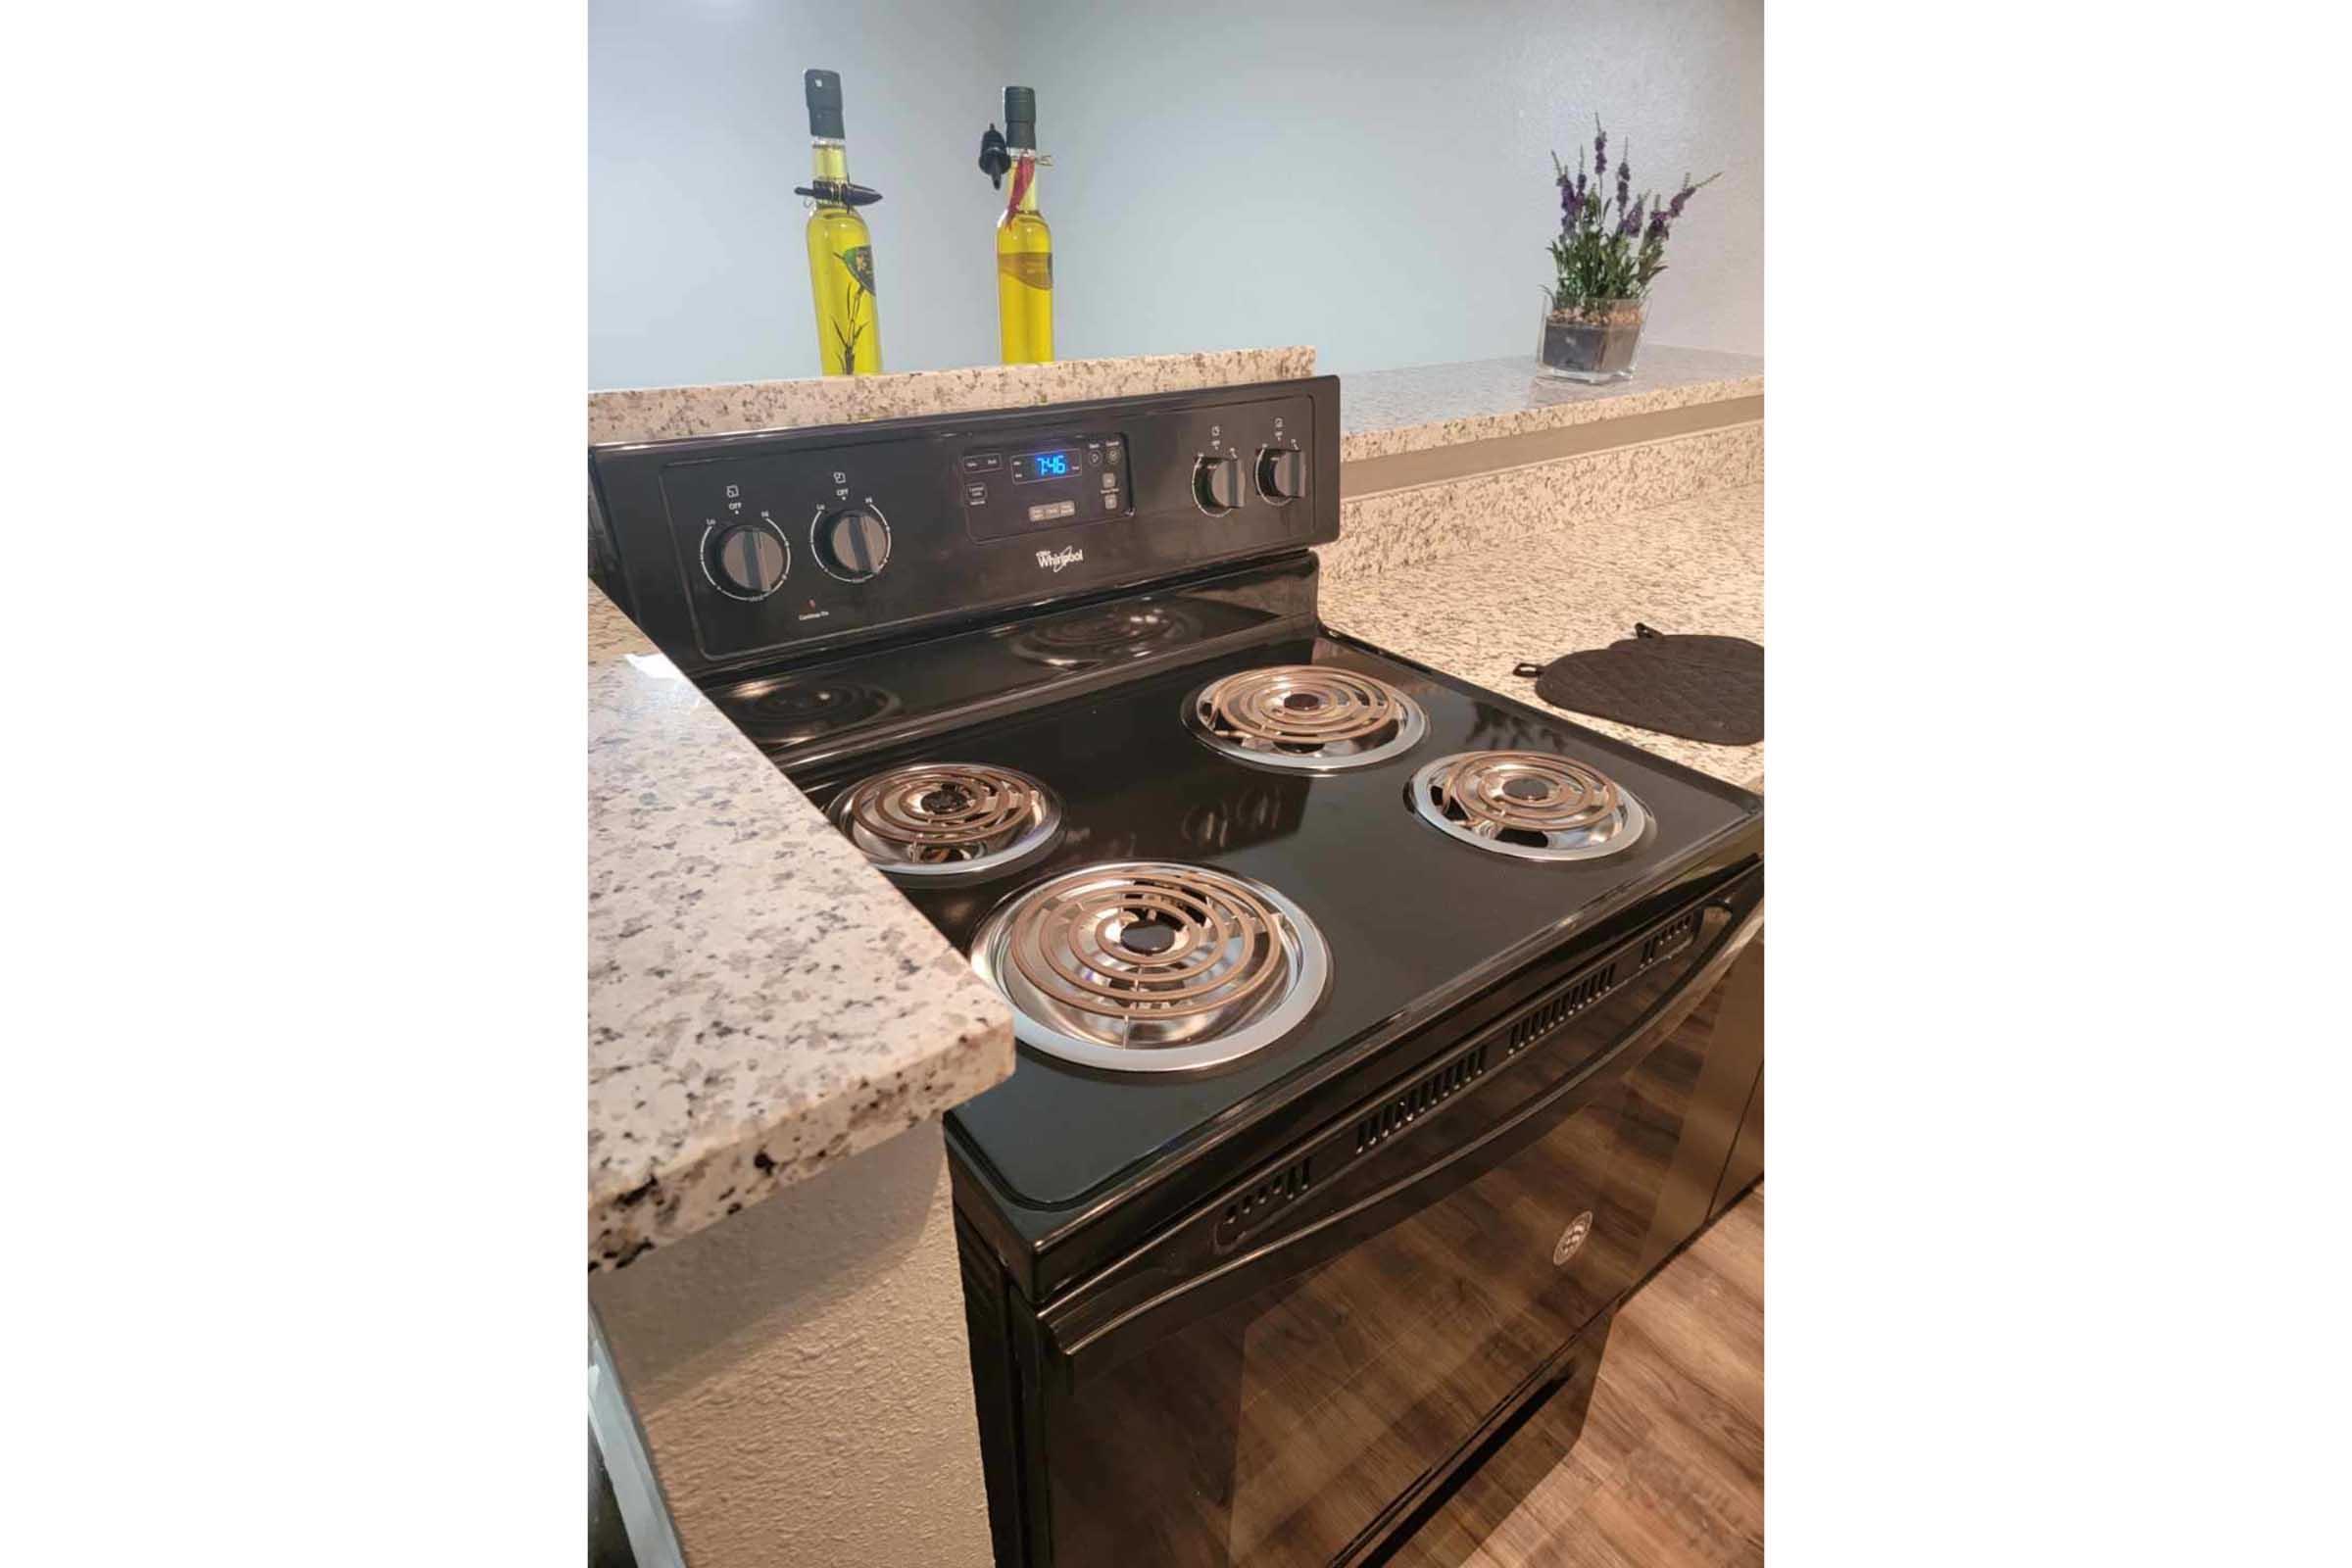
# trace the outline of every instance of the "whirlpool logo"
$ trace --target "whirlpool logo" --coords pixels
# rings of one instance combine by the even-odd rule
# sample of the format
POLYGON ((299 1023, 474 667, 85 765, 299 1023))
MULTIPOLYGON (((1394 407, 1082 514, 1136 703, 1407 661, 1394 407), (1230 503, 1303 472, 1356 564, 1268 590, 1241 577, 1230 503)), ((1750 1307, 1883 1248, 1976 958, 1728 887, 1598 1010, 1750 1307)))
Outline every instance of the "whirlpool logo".
POLYGON ((1041 569, 1049 569, 1057 573, 1066 566, 1084 561, 1083 549, 1075 547, 1065 547, 1056 551, 1040 550, 1035 553, 1035 558, 1041 569))

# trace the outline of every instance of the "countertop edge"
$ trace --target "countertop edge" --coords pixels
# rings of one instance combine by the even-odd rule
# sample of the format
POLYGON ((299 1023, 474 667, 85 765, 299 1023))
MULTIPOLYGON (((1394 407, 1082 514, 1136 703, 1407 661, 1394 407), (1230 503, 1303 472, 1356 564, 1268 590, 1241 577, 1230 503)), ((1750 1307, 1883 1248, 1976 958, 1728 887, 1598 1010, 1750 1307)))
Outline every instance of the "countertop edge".
POLYGON ((591 1193, 588 1212, 591 1273, 624 1267, 646 1251, 699 1231, 829 1167, 917 1128, 1010 1076, 1015 1054, 1009 1012, 996 1019, 976 1020, 945 1047, 888 1073, 855 1078, 773 1118, 658 1170, 633 1189, 612 1183, 591 1193))
MULTIPOLYGON (((1660 346, 1651 362, 1686 368, 1676 378, 1643 380, 1641 371, 1625 382, 1588 388, 1544 383, 1528 361, 1505 360, 1424 367, 1343 377, 1343 408, 1347 409, 1349 390, 1395 402, 1410 401, 1416 381, 1439 382, 1470 372, 1497 373, 1522 368, 1533 396, 1556 396, 1559 400, 1524 407, 1416 420, 1402 419, 1343 433, 1341 455, 1345 463, 1571 427, 1764 395, 1764 371, 1761 358, 1660 346)), ((1443 401, 1445 394, 1432 390, 1432 401, 1443 401)))

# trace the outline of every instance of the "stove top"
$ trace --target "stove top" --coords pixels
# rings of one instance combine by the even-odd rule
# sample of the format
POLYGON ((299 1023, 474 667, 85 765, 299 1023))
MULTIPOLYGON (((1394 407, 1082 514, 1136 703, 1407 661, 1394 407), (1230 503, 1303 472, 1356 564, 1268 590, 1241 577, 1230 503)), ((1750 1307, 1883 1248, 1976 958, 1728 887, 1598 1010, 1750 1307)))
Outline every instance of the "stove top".
MULTIPOLYGON (((1758 808, 1741 793, 1610 740, 1329 632, 1267 642, 1019 715, 925 739, 924 753, 1033 776, 1060 801, 1060 834, 1050 850, 1011 872, 947 888, 904 883, 911 901, 1016 1002, 1088 1050, 1027 1040, 1012 1077, 949 1114, 1010 1196, 1039 1208, 1069 1208, 1215 1128, 1221 1116, 1348 1046, 1431 1014, 1489 977, 1666 883, 1705 846, 1749 824, 1758 808), (1208 691, 1330 691, 1350 717, 1409 710, 1421 721, 1417 740, 1366 762, 1312 772, 1207 743, 1191 721, 1208 691), (1142 951, 1111 877, 1156 877, 1178 937, 1162 952, 1142 951), (1143 1041, 1103 1025, 1104 991, 1200 1005, 1151 1024, 1143 1041), (1271 1016, 1285 1027, 1240 1051, 1193 1045, 1202 1019, 1249 1027, 1271 1016), (1467 817, 1461 822, 1424 807, 1432 765, 1467 817), (1180 1072, 1113 1070, 1173 1045, 1180 1072), (1488 821, 1535 841, 1479 839, 1488 821), (1219 922, 1248 940, 1203 938, 1219 922)), ((793 774, 814 800, 829 807, 911 757, 862 756, 793 774)))
POLYGON ((1339 387, 1326 377, 1053 406, 594 448, 590 559, 605 589, 1006 997, 1021 1016, 1015 1072, 948 1116, 958 1212, 983 1228, 1022 1289, 1040 1302, 1351 1106, 1379 1096, 1586 962, 1683 917, 1762 857, 1761 802, 1682 767, 1321 627, 1312 548, 1340 535, 1339 387))

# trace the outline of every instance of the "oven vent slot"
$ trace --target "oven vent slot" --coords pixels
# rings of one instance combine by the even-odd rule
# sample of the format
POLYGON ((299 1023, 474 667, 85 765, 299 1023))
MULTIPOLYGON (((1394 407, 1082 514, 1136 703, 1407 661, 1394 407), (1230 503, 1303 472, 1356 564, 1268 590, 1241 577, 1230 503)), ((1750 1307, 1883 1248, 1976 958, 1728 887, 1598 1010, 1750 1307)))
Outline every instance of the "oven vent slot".
POLYGON ((1688 945, 1699 928, 1703 909, 1693 908, 1686 912, 1652 934, 1643 945, 1641 963, 1644 968, 1688 945))
POLYGON ((1312 1156, 1300 1158, 1229 1202, 1215 1230, 1214 1243, 1221 1250, 1272 1216, 1274 1212, 1308 1191, 1313 1181, 1312 1156))
POLYGON ((1584 1010, 1609 992, 1614 986, 1616 965, 1613 961, 1585 975, 1564 991, 1544 1004, 1530 1009, 1511 1025, 1507 1037, 1505 1054, 1516 1054, 1584 1010))
POLYGON ((1486 1066, 1486 1049, 1483 1045, 1458 1056, 1430 1074, 1373 1113, 1360 1119, 1355 1128, 1354 1153, 1361 1154, 1404 1129, 1476 1079, 1486 1066))

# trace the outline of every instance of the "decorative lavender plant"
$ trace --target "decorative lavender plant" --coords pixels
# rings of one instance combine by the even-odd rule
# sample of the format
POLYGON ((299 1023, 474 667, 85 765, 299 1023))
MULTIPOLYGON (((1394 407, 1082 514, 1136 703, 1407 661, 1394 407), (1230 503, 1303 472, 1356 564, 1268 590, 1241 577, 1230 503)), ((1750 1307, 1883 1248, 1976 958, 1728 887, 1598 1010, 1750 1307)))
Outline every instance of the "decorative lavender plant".
POLYGON ((1556 288, 1549 291, 1540 358, 1554 372, 1586 379, 1605 379, 1630 374, 1649 285, 1665 270, 1664 249, 1690 197, 1720 174, 1693 183, 1688 175, 1670 199, 1648 190, 1635 197, 1629 161, 1621 157, 1615 166, 1612 195, 1606 133, 1597 119, 1589 172, 1581 161, 1573 172, 1553 157, 1562 212, 1560 234, 1548 247, 1556 267, 1556 288))

